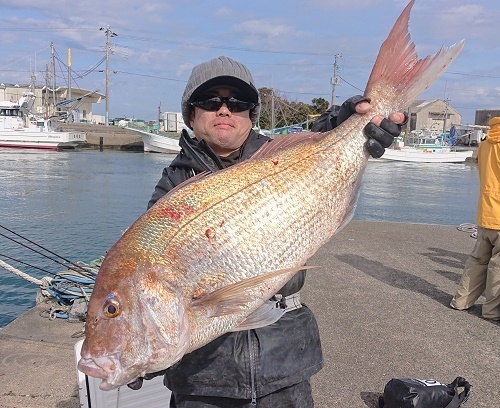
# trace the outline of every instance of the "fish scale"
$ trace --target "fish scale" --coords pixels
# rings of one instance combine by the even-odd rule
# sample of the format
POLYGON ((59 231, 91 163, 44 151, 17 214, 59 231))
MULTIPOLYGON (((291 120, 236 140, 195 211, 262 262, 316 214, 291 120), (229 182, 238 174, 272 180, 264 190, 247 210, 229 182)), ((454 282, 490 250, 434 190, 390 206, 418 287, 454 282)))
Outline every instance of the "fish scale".
MULTIPOLYGON (((217 197, 217 205, 213 201, 209 211, 202 209, 199 214, 181 227, 189 230, 181 236, 186 240, 180 244, 178 257, 188 259, 189 270, 194 270, 196 274, 202 274, 205 270, 222 271, 227 274, 225 284, 235 282, 246 277, 292 266, 305 261, 323 242, 325 234, 321 232, 335 230, 341 222, 348 208, 344 203, 339 202, 337 192, 339 183, 346 183, 356 188, 357 173, 349 162, 331 158, 341 157, 342 153, 324 149, 321 143, 316 143, 309 150, 309 159, 298 159, 295 151, 293 164, 286 157, 291 154, 278 154, 255 162, 255 166, 235 166, 225 173, 218 173, 206 179, 204 185, 190 189, 188 185, 183 193, 187 196, 199 195, 203 197, 211 194, 212 189, 216 189, 217 183, 213 178, 223 179, 224 189, 218 190, 227 194, 217 197), (320 195, 312 195, 307 185, 314 185, 324 179, 320 195), (335 212, 328 211, 330 217, 322 216, 320 210, 330 203, 337 208, 335 212), (284 183, 281 175, 280 162, 289 176, 284 183), (242 177, 242 171, 251 173, 251 177, 242 177), (345 169, 349 167, 353 169, 349 177, 345 169), (246 179, 247 183, 241 188, 241 179, 246 179), (325 172, 324 168, 334 170, 325 172), (225 222, 220 227, 221 220, 225 222)), ((357 151, 366 159, 366 154, 358 147, 357 151)), ((344 144, 337 149, 350 150, 344 144)))

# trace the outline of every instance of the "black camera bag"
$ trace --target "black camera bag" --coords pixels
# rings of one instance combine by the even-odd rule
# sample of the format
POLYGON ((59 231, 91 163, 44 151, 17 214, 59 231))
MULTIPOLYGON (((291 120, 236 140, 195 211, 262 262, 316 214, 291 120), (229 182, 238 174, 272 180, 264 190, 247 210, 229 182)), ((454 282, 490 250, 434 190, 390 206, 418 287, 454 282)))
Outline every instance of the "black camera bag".
POLYGON ((391 379, 385 386, 383 395, 379 399, 379 408, 457 408, 467 401, 470 393, 471 386, 463 377, 458 377, 450 384, 446 385, 431 379, 424 380, 420 379, 391 379), (457 392, 459 387, 465 388, 461 393, 457 392))

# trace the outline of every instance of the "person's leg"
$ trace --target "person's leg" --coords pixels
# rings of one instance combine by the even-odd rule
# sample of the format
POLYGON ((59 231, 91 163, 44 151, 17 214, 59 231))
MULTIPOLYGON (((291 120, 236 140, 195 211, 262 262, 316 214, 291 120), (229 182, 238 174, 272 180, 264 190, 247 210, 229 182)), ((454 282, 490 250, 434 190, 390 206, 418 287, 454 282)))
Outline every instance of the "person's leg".
POLYGON ((494 320, 500 320, 500 231, 489 230, 489 235, 491 235, 491 241, 494 246, 491 259, 488 266, 485 289, 484 293, 486 300, 482 307, 482 317, 494 320))
MULTIPOLYGON (((251 400, 243 399, 236 399, 220 397, 206 396, 195 396, 173 393, 170 402, 170 408, 256 408, 256 405, 251 405, 251 400)), ((257 408, 261 408, 258 404, 257 408)))
POLYGON ((277 391, 273 393, 258 399, 257 402, 257 408, 274 408, 278 407, 297 408, 313 408, 314 404, 310 382, 306 380, 298 384, 277 391))
POLYGON ((172 393, 170 404, 170 408, 275 408, 279 407, 294 408, 313 408, 314 404, 312 394, 311 386, 309 381, 304 381, 298 384, 278 390, 265 396, 258 398, 255 405, 248 399, 237 399, 206 396, 193 396, 177 394, 172 393))
POLYGON ((487 230, 478 226, 477 241, 473 250, 466 262, 463 274, 456 293, 451 301, 450 306, 455 309, 462 310, 470 308, 484 291, 486 284, 486 277, 489 263, 492 253, 493 247, 487 235, 487 230))

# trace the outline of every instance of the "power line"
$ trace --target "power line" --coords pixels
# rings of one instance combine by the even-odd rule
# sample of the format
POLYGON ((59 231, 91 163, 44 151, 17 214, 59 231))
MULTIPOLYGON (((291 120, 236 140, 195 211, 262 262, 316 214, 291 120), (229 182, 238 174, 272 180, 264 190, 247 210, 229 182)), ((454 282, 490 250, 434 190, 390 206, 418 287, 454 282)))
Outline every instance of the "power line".
POLYGON ((133 39, 141 41, 145 41, 149 43, 154 42, 164 43, 178 45, 188 46, 192 47, 211 48, 238 51, 279 54, 305 55, 316 56, 331 56, 331 52, 311 52, 303 51, 281 50, 260 49, 243 47, 237 47, 217 45, 209 44, 184 42, 161 39, 142 37, 122 36, 122 38, 126 38, 133 39))
POLYGON ((186 83, 187 81, 188 80, 183 80, 171 78, 164 77, 147 74, 143 74, 135 73, 124 71, 119 71, 117 70, 113 72, 119 73, 137 76, 152 78, 157 79, 167 80, 171 81, 182 82, 186 83))

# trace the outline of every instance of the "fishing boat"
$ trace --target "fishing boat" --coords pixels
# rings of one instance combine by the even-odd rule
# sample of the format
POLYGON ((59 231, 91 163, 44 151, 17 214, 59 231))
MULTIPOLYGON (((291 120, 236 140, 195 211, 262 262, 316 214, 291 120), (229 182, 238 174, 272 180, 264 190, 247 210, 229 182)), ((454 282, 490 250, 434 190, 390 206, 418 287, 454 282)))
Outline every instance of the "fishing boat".
POLYGON ((31 93, 26 93, 16 102, 4 101, 0 103, 0 147, 25 148, 50 149, 54 150, 74 148, 86 142, 86 135, 82 132, 65 132, 54 127, 50 118, 43 118, 33 114, 29 110, 35 95, 31 93))
POLYGON ((168 153, 175 154, 180 151, 179 140, 178 138, 172 137, 167 134, 163 133, 158 130, 158 123, 155 123, 151 126, 141 123, 128 121, 122 125, 126 129, 140 133, 144 147, 144 152, 148 153, 152 152, 157 153, 168 153))
POLYGON ((454 146, 450 146, 445 139, 432 134, 420 133, 411 133, 406 139, 406 141, 401 138, 397 138, 391 147, 386 150, 381 159, 393 161, 432 163, 457 163, 464 162, 473 156, 473 150, 457 150, 454 146))
POLYGON ((160 133, 153 133, 141 132, 141 136, 143 141, 144 147, 144 152, 169 153, 177 153, 180 151, 179 140, 160 133))

